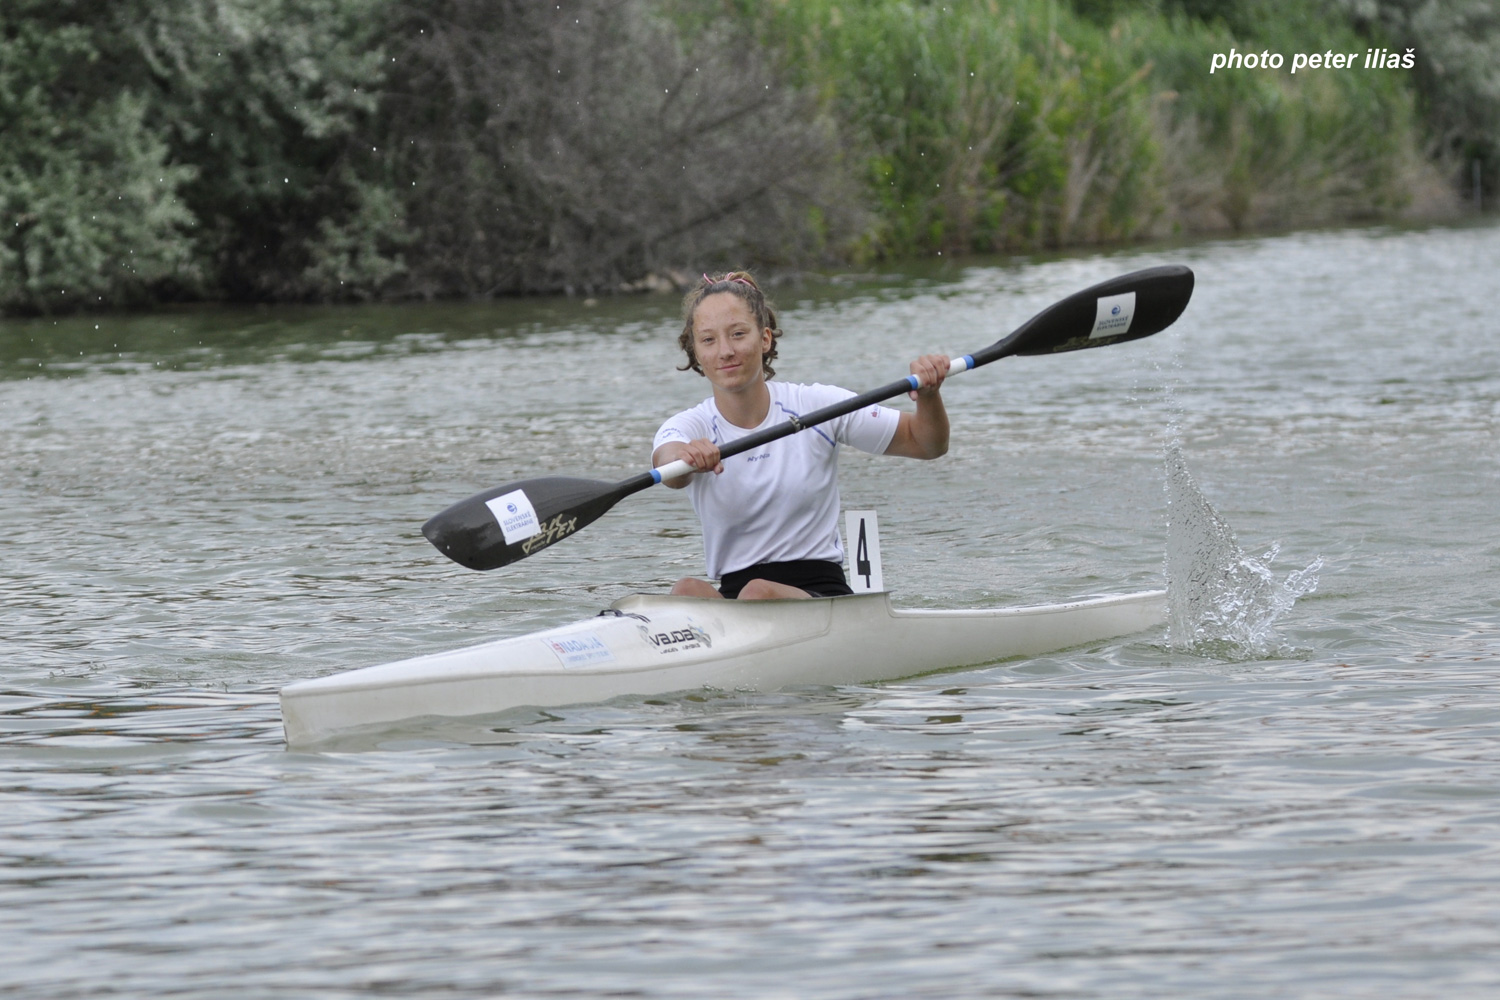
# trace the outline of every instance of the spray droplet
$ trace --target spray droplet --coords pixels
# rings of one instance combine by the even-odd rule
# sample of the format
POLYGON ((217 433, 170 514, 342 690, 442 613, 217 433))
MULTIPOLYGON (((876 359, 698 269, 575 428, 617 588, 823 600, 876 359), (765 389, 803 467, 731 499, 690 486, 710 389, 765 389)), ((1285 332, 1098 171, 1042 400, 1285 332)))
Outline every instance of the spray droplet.
POLYGON ((1315 591, 1322 558, 1278 581, 1270 568, 1280 550, 1276 543, 1259 560, 1244 553, 1231 528, 1202 493, 1187 468, 1175 429, 1169 429, 1166 462, 1166 489, 1168 497, 1168 529, 1166 563, 1168 586, 1168 643, 1172 648, 1232 660, 1255 659, 1275 655, 1280 646, 1273 626, 1302 597, 1315 591))

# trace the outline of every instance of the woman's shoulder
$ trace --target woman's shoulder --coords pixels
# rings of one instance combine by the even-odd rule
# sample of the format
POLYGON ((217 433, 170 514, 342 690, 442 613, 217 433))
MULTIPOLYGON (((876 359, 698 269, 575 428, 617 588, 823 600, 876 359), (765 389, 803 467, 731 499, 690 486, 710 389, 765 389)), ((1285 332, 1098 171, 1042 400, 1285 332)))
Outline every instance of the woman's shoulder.
POLYGON ((664 420, 661 426, 663 429, 674 426, 700 428, 711 423, 718 413, 711 396, 697 404, 675 413, 664 420))
POLYGON ((795 383, 772 380, 766 383, 774 400, 801 412, 835 403, 854 395, 852 391, 836 386, 819 383, 795 383))

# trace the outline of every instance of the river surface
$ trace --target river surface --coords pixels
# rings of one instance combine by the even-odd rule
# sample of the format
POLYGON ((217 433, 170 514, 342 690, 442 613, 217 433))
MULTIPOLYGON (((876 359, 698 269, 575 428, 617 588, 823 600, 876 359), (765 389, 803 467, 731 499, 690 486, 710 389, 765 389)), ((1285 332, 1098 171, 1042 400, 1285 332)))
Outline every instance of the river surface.
POLYGON ((951 381, 952 453, 935 464, 846 455, 844 506, 879 510, 886 583, 900 605, 943 608, 1038 602, 1163 586, 1171 546, 1232 553, 1290 597, 1239 636, 1183 627, 905 682, 764 692, 709 691, 399 727, 296 753, 284 745, 276 693, 287 682, 572 621, 702 568, 697 530, 683 494, 650 490, 535 558, 483 575, 447 563, 419 534, 430 514, 486 486, 552 472, 614 480, 644 469, 655 426, 705 393, 699 376, 675 371, 676 298, 182 312, 0 323, 0 989, 6 998, 735 997, 1496 997, 1500 986, 1500 227, 1320 232, 1061 258, 979 261, 784 286, 781 377, 865 388, 897 379, 917 352, 972 352, 1070 292, 1136 267, 1185 262, 1198 274, 1193 303, 1175 327, 1149 340, 1048 358, 1011 358, 951 381), (1174 518, 1196 502, 1225 538, 1181 537, 1205 527, 1174 518))

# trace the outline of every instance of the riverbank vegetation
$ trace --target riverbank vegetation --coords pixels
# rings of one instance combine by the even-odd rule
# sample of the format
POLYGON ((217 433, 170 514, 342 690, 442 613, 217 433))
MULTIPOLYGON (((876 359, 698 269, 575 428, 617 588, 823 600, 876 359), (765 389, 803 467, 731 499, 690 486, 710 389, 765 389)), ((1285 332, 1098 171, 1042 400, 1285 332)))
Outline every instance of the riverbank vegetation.
POLYGON ((1479 174, 1492 193, 1500 164, 1500 17, 1482 0, 862 0, 573 0, 9 0, 0 18, 0 310, 28 314, 185 300, 306 301, 610 291, 647 286, 680 269, 743 261, 781 267, 970 252, 1019 251, 1190 233, 1390 218, 1453 204, 1479 174), (1362 52, 1378 46, 1416 53, 1412 70, 1288 70, 1294 52, 1362 52), (1283 68, 1208 71, 1215 52, 1282 53, 1283 68))

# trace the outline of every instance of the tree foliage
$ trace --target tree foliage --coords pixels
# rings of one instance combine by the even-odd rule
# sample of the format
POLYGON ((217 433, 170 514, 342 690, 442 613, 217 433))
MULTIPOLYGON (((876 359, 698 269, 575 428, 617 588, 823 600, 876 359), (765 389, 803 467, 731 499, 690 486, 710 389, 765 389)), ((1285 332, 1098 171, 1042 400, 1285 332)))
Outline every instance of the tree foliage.
POLYGON ((464 296, 631 287, 651 273, 736 262, 779 263, 1126 240, 1168 231, 1332 221, 1392 213, 1411 195, 1422 151, 1441 165, 1500 164, 1500 14, 1484 0, 562 0, 9 0, 0 6, 0 311, 37 312, 203 298, 251 301, 464 296), (1416 74, 1206 74, 1211 55, 1232 45, 1283 50, 1369 44, 1417 48, 1416 74))
POLYGON ((1410 95, 1388 78, 1356 74, 1294 77, 1285 72, 1208 75, 1212 53, 1251 41, 1294 53, 1310 36, 1322 44, 1362 46, 1349 26, 1319 11, 1276 0, 1247 0, 1215 9, 1244 17, 1199 19, 1170 4, 1087 3, 1084 16, 1057 0, 866 0, 794 0, 767 6, 746 1, 732 7, 829 100, 867 153, 867 179, 877 221, 866 249, 885 254, 1022 249, 1134 238, 1169 231, 1314 223, 1387 214, 1406 202, 1419 167, 1413 154, 1417 141, 1410 95), (1247 12, 1287 8, 1285 18, 1264 20, 1247 12))
POLYGON ((1490 0, 1330 0, 1369 35, 1400 49, 1412 48, 1417 56, 1417 78, 1426 114, 1431 155, 1447 163, 1458 174, 1461 183, 1468 179, 1468 166, 1476 160, 1483 165, 1486 191, 1500 189, 1500 6, 1490 0))
POLYGON ((687 41, 643 0, 577 0, 562 5, 506 0, 13 0, 0 16, 0 208, 9 224, 0 245, 0 309, 32 311, 178 297, 266 300, 473 295, 560 289, 612 289, 668 264, 736 259, 811 260, 849 235, 860 219, 831 123, 797 92, 782 85, 754 45, 723 30, 701 31, 687 41))
POLYGON ((94 32, 75 18, 79 4, 47 0, 15 0, 0 12, 0 188, 0 305, 35 311, 141 300, 164 279, 193 278, 192 214, 179 195, 197 172, 191 165, 175 161, 162 137, 148 126, 148 106, 139 94, 110 88, 109 51, 94 32))
POLYGON ((1426 177, 1418 152, 1422 140, 1412 94, 1403 77, 1391 72, 1333 71, 1289 73, 1287 68, 1297 52, 1363 52, 1368 43, 1353 28, 1314 3, 1295 6, 1286 0, 1253 0, 1244 4, 1224 4, 1208 22, 1178 15, 1163 32, 1139 16, 1123 23, 1140 26, 1153 36, 1145 47, 1153 55, 1155 83, 1173 97, 1161 106, 1172 200, 1187 229, 1201 228, 1203 216, 1222 218, 1234 228, 1301 225, 1388 216, 1406 206, 1426 177), (1213 53, 1239 51, 1279 53, 1287 62, 1280 70, 1219 71, 1210 86, 1200 85, 1213 53))
POLYGON ((398 6, 386 35, 393 59, 382 124, 415 232, 409 288, 424 295, 480 295, 541 289, 611 290, 655 270, 694 261, 809 259, 854 226, 832 126, 810 102, 778 81, 754 45, 718 29, 696 33, 690 44, 669 24, 636 0, 586 0, 560 5, 517 0, 432 0, 398 6))
POLYGON ((149 100, 154 128, 168 144, 176 161, 193 165, 197 172, 183 185, 183 197, 197 218, 195 251, 207 274, 209 294, 241 300, 347 297, 374 293, 404 267, 398 251, 406 235, 401 203, 393 195, 373 128, 388 65, 377 26, 386 0, 117 0, 105 28, 119 39, 120 59, 130 70, 125 82, 149 100))

